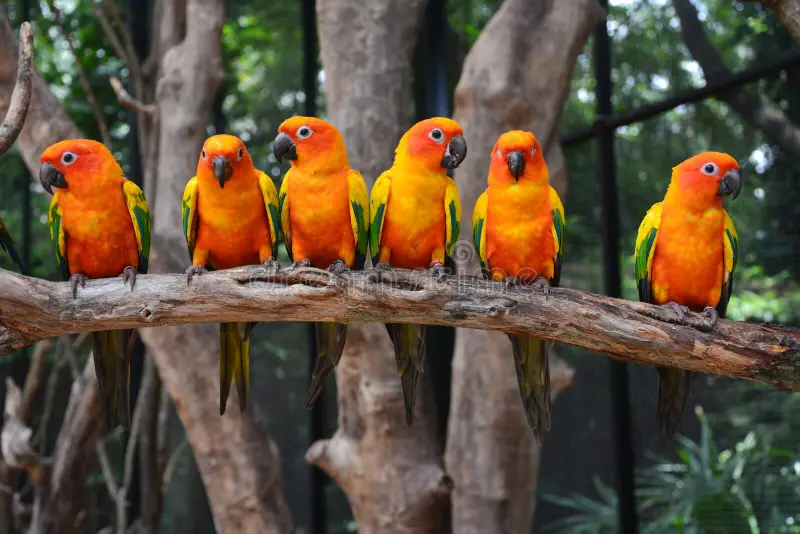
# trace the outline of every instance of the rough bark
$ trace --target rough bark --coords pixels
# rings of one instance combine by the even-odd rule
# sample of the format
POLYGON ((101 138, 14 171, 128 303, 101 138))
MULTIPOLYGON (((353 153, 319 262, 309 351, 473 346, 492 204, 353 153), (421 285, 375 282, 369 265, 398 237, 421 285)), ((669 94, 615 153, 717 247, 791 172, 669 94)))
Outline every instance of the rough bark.
MULTIPOLYGON (((760 0, 761 3, 775 12, 783 23, 789 30, 792 34, 795 40, 800 44, 800 0, 760 0)), ((744 0, 747 1, 759 1, 759 0, 744 0)))
MULTIPOLYGON (((350 328, 347 346, 336 372, 339 408, 339 427, 332 439, 314 443, 307 455, 308 460, 328 471, 343 488, 348 497, 361 534, 439 533, 446 510, 447 490, 435 433, 430 385, 424 374, 418 386, 415 424, 409 428, 405 423, 402 393, 389 338, 383 326, 374 325, 350 328)), ((381 172, 391 165, 396 144, 410 124, 412 85, 412 56, 426 0, 316 0, 322 62, 326 75, 326 95, 328 119, 343 133, 351 166, 361 171, 370 186, 381 172)))
MULTIPOLYGON (((557 136, 557 126, 575 62, 593 26, 601 20, 603 12, 595 0, 506 0, 488 23, 467 56, 455 94, 455 118, 464 129, 471 155, 456 172, 463 208, 461 239, 471 241, 471 211, 479 195, 485 190, 490 153, 500 133, 514 129, 532 130, 543 146, 552 183, 565 201, 566 167, 557 136)), ((508 338, 501 334, 460 328, 456 334, 450 419, 445 464, 453 482, 453 532, 485 534, 528 531, 532 525, 540 452, 524 417, 508 338)), ((572 372, 563 362, 551 361, 551 397, 571 383, 572 372)), ((551 318, 536 334, 560 331, 574 319, 556 319, 539 309, 540 318, 551 318)), ((459 267, 470 274, 479 272, 473 250, 466 248, 470 253, 459 259, 459 267)), ((602 351, 602 344, 589 342, 585 346, 602 351)), ((556 419, 553 424, 569 424, 556 419)))
MULTIPOLYGON (((775 104, 745 88, 737 88, 722 94, 717 97, 727 104, 745 120, 761 131, 795 160, 800 160, 800 128, 775 104)), ((708 84, 730 77, 732 74, 723 59, 710 40, 700 19, 697 9, 690 0, 673 0, 673 4, 680 20, 682 37, 691 55, 700 66, 708 84)))

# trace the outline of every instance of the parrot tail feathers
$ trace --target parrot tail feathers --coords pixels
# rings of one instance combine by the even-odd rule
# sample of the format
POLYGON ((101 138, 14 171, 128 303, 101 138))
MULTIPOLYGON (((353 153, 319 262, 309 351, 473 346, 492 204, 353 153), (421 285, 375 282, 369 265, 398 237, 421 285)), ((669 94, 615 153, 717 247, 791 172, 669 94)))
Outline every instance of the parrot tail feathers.
POLYGON ((128 345, 134 330, 95 331, 91 335, 94 364, 100 392, 101 404, 108 432, 119 424, 123 425, 126 429, 130 427, 129 394, 130 349, 128 345))
POLYGON ((323 391, 329 375, 340 361, 346 341, 347 329, 347 324, 326 322, 315 323, 317 354, 315 365, 312 374, 306 404, 307 409, 311 409, 323 391))
POLYGON ((242 412, 246 411, 247 400, 249 392, 249 333, 252 328, 249 323, 220 323, 219 332, 220 358, 220 415, 224 414, 230 390, 231 382, 235 381, 236 388, 239 399, 239 405, 242 412), (244 332, 240 332, 240 327, 245 327, 244 332))
POLYGON ((424 371, 426 326, 424 325, 390 323, 385 325, 393 343, 398 373, 401 379, 405 409, 406 421, 409 426, 413 424, 416 389, 419 374, 424 371))
POLYGON ((549 367, 549 347, 546 341, 534 338, 521 336, 509 336, 512 345, 520 393, 523 403, 524 411, 537 443, 541 445, 544 431, 550 431, 551 421, 550 374, 549 367))
POLYGON ((695 374, 690 372, 667 367, 657 367, 659 377, 658 384, 657 422, 660 433, 672 438, 679 428, 681 419, 690 391, 690 387, 695 374))

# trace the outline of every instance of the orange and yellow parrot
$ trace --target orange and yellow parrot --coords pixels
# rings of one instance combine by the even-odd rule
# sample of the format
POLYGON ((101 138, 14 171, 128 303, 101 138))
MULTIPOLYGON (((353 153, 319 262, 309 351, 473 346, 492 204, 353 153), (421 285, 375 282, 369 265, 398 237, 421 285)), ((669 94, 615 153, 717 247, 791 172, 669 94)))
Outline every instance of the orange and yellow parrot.
MULTIPOLYGON (((136 184, 126 179, 118 162, 103 144, 91 140, 77 139, 58 142, 47 148, 41 156, 40 181, 45 190, 52 194, 52 188, 57 188, 50 205, 48 223, 56 256, 63 278, 69 280, 74 298, 79 286, 84 287, 86 279, 123 276, 123 283, 130 282, 132 291, 138 273, 147 273, 150 247, 150 215, 144 194, 136 184)), ((129 426, 129 410, 128 397, 131 330, 92 332, 92 349, 102 402, 109 429, 117 423, 129 426)))
MULTIPOLYGON (((363 270, 367 251, 369 235, 369 205, 366 185, 361 175, 350 167, 343 138, 331 124, 318 118, 297 116, 283 122, 274 143, 274 154, 279 162, 284 158, 290 160, 292 168, 285 175, 279 193, 280 218, 285 247, 294 267, 310 265, 319 268, 326 268, 337 276, 352 269, 363 270)), ((306 405, 310 409, 322 392, 329 375, 341 358, 347 336, 347 325, 330 322, 316 322, 315 327, 316 332, 317 360, 312 374, 306 405)))
MULTIPOLYGON (((256 169, 246 147, 240 139, 231 135, 215 135, 206 140, 201 150, 196 175, 189 180, 185 188, 182 201, 182 224, 192 263, 186 271, 187 281, 208 270, 225 269, 249 265, 262 264, 271 269, 277 269, 277 243, 280 236, 277 192, 274 184, 268 175, 256 169)), ((220 362, 220 415, 224 414, 230 390, 231 382, 235 380, 241 411, 245 411, 249 388, 249 346, 250 334, 256 322, 241 323, 221 323, 219 327, 220 362)))
MULTIPOLYGON (((409 269, 430 268, 439 276, 443 275, 459 233, 461 210, 459 194, 455 183, 447 174, 448 169, 454 169, 466 158, 467 148, 459 123, 447 118, 437 117, 418 122, 405 133, 397 146, 393 165, 376 180, 370 196, 370 246, 373 265, 379 272, 394 267, 409 269)), ((417 377, 424 369, 426 326, 410 324, 386 324, 394 346, 396 361, 404 396, 407 424, 412 424, 417 377)))
MULTIPOLYGON (((731 195, 734 200, 741 191, 742 183, 738 164, 728 153, 706 152, 688 159, 673 169, 671 181, 663 201, 652 205, 639 227, 635 249, 635 269, 640 300, 672 308, 682 321, 689 310, 705 313, 713 329, 719 317, 724 317, 732 290, 734 272, 738 256, 738 236, 731 219, 722 206, 723 197, 731 195)), ((670 437, 677 431, 693 377, 692 373, 667 367, 659 367, 657 418, 659 430, 670 437)))
POLYGON ((21 272, 24 272, 22 262, 17 253, 14 246, 14 242, 10 234, 4 224, 2 218, 0 218, 0 249, 6 252, 17 266, 21 272))
MULTIPOLYGON (((473 213, 473 239, 485 277, 498 281, 505 281, 508 286, 520 284, 532 285, 547 294, 551 288, 559 285, 565 240, 565 218, 563 205, 557 193, 549 184, 549 172, 539 143, 534 134, 524 131, 509 131, 499 137, 492 151, 487 190, 477 200, 473 213)), ((540 445, 543 432, 550 429, 551 417, 550 381, 548 343, 535 338, 510 335, 520 391, 526 416, 537 441, 540 445)))

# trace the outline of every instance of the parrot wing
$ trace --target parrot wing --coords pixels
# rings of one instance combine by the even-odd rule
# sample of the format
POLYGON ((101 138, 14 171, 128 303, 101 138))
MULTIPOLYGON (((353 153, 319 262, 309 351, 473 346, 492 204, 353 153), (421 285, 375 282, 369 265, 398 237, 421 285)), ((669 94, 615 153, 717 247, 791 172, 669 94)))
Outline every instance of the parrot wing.
POLYGON ((653 295, 650 283, 651 271, 658 231, 660 225, 663 207, 661 203, 656 203, 650 209, 645 216, 639 228, 635 248, 635 271, 640 301, 647 302, 652 302, 653 295))
POLYGON ((723 262, 724 270, 722 291, 717 308, 720 317, 726 317, 727 308, 733 288, 734 273, 738 259, 738 251, 739 239, 735 228, 733 222, 727 212, 723 210, 725 215, 723 243, 723 262))
POLYGON ((273 259, 277 259, 278 244, 281 234, 280 210, 277 191, 273 181, 268 175, 258 170, 259 185, 264 201, 270 227, 270 234, 272 253, 273 259))
POLYGON ((391 186, 391 178, 390 171, 386 171, 377 179, 370 194, 369 215, 370 213, 370 236, 369 240, 373 266, 377 263, 380 251, 382 228, 386 207, 388 203, 391 186))
POLYGON ((146 199, 141 189, 133 181, 125 180, 122 187, 126 202, 131 218, 137 241, 138 255, 138 262, 137 271, 143 274, 147 273, 149 261, 151 234, 151 222, 150 215, 146 199))
POLYGON ((283 239, 285 248, 290 259, 290 261, 294 261, 293 256, 291 242, 291 229, 289 205, 287 202, 287 197, 289 189, 289 180, 291 173, 291 168, 285 175, 282 182, 279 195, 279 204, 280 224, 282 231, 283 239))
POLYGON ((62 223, 62 210, 59 204, 59 196, 57 192, 52 198, 48 215, 48 225, 56 257, 63 279, 67 281, 70 277, 70 271, 67 258, 67 238, 62 223))
POLYGON ((349 170, 349 184, 350 214, 356 250, 356 268, 363 269, 367 253, 369 241, 369 216, 370 208, 366 185, 361 174, 354 170, 349 170))
POLYGON ((472 217, 473 239, 474 247, 477 252, 484 278, 489 278, 489 267, 487 261, 486 236, 486 223, 488 203, 488 194, 485 190, 480 196, 477 201, 474 208, 472 217))
POLYGON ((195 175, 187 184, 184 191, 182 199, 182 220, 183 230, 189 252, 190 262, 193 260, 193 254, 197 236, 197 224, 198 220, 197 213, 197 198, 199 193, 197 177, 195 175))
POLYGON ((14 247, 14 242, 4 224, 1 218, 0 220, 0 250, 4 250, 10 255, 12 260, 18 267, 21 272, 25 272, 21 261, 14 247))
POLYGON ((459 237, 461 214, 461 206, 459 194, 455 181, 451 177, 446 177, 445 202, 446 240, 445 238, 446 248, 445 254, 448 258, 452 255, 455 244, 459 237))
POLYGON ((550 190, 550 201, 553 221, 552 232, 555 252, 554 263, 554 274, 552 280, 550 280, 551 286, 556 287, 559 285, 565 242, 565 213, 563 205, 555 189, 551 185, 550 190))

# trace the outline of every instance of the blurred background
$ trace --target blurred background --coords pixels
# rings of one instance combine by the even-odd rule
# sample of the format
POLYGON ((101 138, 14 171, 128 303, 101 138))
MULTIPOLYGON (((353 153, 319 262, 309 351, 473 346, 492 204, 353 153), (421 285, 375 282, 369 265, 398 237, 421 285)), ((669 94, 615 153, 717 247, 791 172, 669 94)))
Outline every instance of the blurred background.
MULTIPOLYGON (((607 22, 591 35, 577 59, 557 129, 567 166, 567 245, 562 286, 637 299, 632 261, 636 230, 647 208, 663 198, 673 166, 704 149, 728 152, 741 162, 745 181, 741 197, 726 206, 739 232, 741 253, 728 315, 732 319, 797 326, 800 321, 800 169, 800 126, 800 50, 779 19, 759 2, 712 2, 704 0, 609 0, 607 22)), ((572 347, 557 346, 558 355, 575 370, 573 384, 554 403, 553 428, 544 440, 532 532, 595 533, 629 532, 800 533, 800 451, 797 444, 800 401, 796 395, 754 383, 706 375, 696 378, 682 424, 682 434, 673 441, 659 436, 655 426, 656 371, 646 366, 612 364, 608 358, 572 347)), ((279 123, 292 114, 326 115, 326 74, 318 58, 314 1, 270 2, 239 0, 227 3, 222 36, 224 80, 211 109, 206 133, 229 132, 245 141, 256 163, 279 183, 285 168, 277 164, 270 149, 279 123)), ((336 483, 304 460, 309 444, 337 430, 336 380, 330 380, 320 408, 309 413, 303 406, 313 354, 313 331, 307 324, 260 324, 251 349, 253 394, 257 424, 272 437, 280 452, 285 499, 298 533, 341 534, 358 530, 347 498, 336 483)), ((128 80, 128 72, 96 18, 94 0, 14 0, 2 7, 13 28, 28 19, 34 26, 37 69, 85 137, 102 139, 95 110, 100 109, 111 146, 130 177, 140 175, 135 113, 120 106, 107 78, 112 75, 128 80), (84 77, 97 103, 94 110, 80 77, 84 77)), ((465 57, 501 4, 501 0, 429 0, 413 60, 413 119, 453 112, 453 96, 465 57)), ((0 214, 14 237, 30 275, 59 280, 45 221, 49 200, 14 149, 1 158, 0 214)), ((163 395, 168 469, 159 522, 161 533, 215 533, 215 524, 192 448, 187 443, 181 420, 163 395)), ((45 352, 45 377, 57 377, 40 389, 29 418, 43 456, 54 448, 71 388, 69 360, 79 369, 89 354, 86 343, 74 338, 20 351, 0 359, 0 374, 22 385, 37 349, 45 352)), ((98 463, 93 464, 86 479, 76 532, 96 532, 115 523, 115 510, 98 463)), ((22 532, 30 514, 31 484, 21 473, 6 474, 0 497, 14 503, 0 508, 18 519, 0 516, 0 533, 22 532)), ((146 47, 155 2, 128 0, 115 4, 137 47, 146 47)), ((440 409, 450 397, 449 359, 454 343, 453 329, 434 329, 439 370, 431 374, 440 409)), ((121 479, 127 437, 119 428, 103 439, 117 477, 121 479)), ((142 505, 134 474, 128 518, 138 518, 142 505)), ((0 267, 14 271, 8 256, 0 256, 0 267)), ((141 356, 133 381, 142 374, 141 356)))

